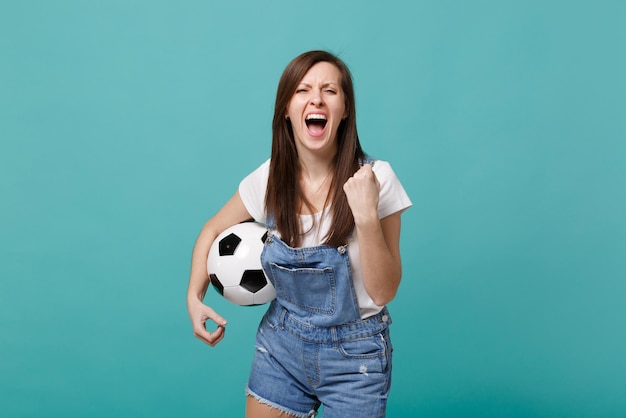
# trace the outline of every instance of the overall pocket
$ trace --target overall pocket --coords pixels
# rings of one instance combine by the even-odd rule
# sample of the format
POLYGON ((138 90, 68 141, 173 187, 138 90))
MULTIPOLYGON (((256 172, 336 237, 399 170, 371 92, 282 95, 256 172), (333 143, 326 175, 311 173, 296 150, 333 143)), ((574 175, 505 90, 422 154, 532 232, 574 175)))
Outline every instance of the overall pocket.
POLYGON ((322 269, 310 268, 288 268, 271 262, 270 266, 274 285, 278 298, 290 303, 297 307, 309 312, 327 315, 331 315, 335 313, 337 302, 337 292, 335 275, 332 267, 327 267, 322 269))
POLYGON ((376 360, 376 363, 369 363, 369 370, 375 372, 384 373, 390 364, 393 350, 388 329, 370 336, 352 340, 341 341, 338 345, 338 350, 343 357, 347 359, 362 361, 369 360, 376 360))

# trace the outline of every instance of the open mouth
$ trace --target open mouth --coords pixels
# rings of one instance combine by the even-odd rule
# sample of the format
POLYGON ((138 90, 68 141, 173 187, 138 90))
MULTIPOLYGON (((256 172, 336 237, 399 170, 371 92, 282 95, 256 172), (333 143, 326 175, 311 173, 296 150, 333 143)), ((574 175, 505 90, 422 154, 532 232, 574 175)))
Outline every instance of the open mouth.
POLYGON ((314 135, 318 135, 322 133, 326 125, 327 121, 325 114, 310 114, 306 116, 305 122, 310 133, 314 135))

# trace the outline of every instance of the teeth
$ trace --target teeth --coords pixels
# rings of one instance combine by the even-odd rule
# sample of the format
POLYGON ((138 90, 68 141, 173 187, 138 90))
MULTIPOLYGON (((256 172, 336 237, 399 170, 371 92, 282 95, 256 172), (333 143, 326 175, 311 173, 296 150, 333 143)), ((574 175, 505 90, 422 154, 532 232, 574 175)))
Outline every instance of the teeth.
POLYGON ((326 120, 326 116, 322 114, 308 114, 306 118, 307 122, 309 120, 326 120))

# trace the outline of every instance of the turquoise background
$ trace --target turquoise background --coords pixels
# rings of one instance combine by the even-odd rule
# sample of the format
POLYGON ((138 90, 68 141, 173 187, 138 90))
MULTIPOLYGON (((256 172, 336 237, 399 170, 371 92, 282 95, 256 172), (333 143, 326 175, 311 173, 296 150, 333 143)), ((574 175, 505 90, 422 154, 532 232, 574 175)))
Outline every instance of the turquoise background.
POLYGON ((322 48, 337 52, 354 71, 361 142, 370 154, 391 161, 415 205, 403 215, 402 250, 405 270, 399 294, 392 304, 395 356, 389 417, 626 417, 626 193, 626 2, 618 1, 318 1, 41 1, 1 1, 0 16, 0 414, 4 417, 243 417, 244 387, 253 350, 254 331, 264 308, 237 308, 210 292, 208 302, 229 321, 226 340, 212 349, 193 338, 185 305, 190 253, 200 227, 236 190, 239 180, 269 156, 274 94, 284 66, 301 51, 322 48))

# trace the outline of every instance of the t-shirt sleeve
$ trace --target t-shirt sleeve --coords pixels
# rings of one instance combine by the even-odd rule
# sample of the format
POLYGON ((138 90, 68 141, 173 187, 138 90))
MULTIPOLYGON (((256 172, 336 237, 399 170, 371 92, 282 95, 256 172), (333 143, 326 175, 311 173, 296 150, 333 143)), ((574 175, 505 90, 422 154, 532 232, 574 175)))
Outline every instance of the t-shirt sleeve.
POLYGON ((255 221, 263 223, 265 222, 265 195, 267 187, 267 183, 269 176, 269 169, 270 161, 269 159, 247 176, 240 182, 238 191, 244 205, 255 221))
POLYGON ((380 219, 395 213, 403 211, 413 205, 406 192, 395 173, 388 162, 378 160, 374 162, 373 171, 375 173, 380 184, 380 192, 378 210, 380 219))

